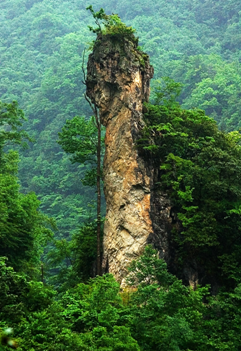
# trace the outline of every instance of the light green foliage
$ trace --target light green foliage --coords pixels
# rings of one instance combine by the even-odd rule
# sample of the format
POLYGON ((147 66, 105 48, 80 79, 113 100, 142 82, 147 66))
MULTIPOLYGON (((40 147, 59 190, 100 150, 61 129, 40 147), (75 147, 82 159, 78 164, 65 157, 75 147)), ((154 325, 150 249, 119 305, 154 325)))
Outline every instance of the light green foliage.
POLYGON ((15 273, 12 267, 6 267, 6 258, 1 257, 0 262, 0 285, 1 289, 0 290, 0 318, 2 322, 9 323, 13 325, 21 319, 21 317, 25 315, 25 310, 24 312, 25 307, 22 300, 23 296, 28 293, 28 286, 25 278, 19 274, 15 273))
MULTIPOLYGON (((88 285, 80 284, 66 293, 59 302, 53 302, 49 304, 25 314, 26 318, 19 317, 20 321, 15 328, 15 334, 21 350, 26 351, 31 349, 42 350, 78 350, 94 351, 99 350, 117 351, 121 350, 128 351, 139 351, 138 345, 131 335, 128 327, 122 325, 120 314, 123 310, 122 301, 119 295, 119 285, 110 274, 90 281, 88 285)), ((42 287, 42 295, 44 292, 44 287, 42 287)), ((40 296, 36 293, 36 298, 40 296)))
POLYGON ((90 31, 91 31, 97 34, 100 33, 103 35, 109 35, 113 37, 115 37, 120 40, 123 38, 132 39, 130 40, 135 40, 134 34, 136 30, 131 27, 126 26, 126 24, 122 22, 120 18, 117 14, 107 15, 106 16, 105 12, 103 8, 100 9, 100 11, 94 12, 93 7, 90 5, 87 9, 88 11, 89 9, 92 14, 98 27, 96 28, 89 26, 90 31))
POLYGON ((154 104, 174 105, 175 104, 177 99, 181 92, 182 88, 182 84, 180 83, 175 82, 174 80, 169 77, 162 77, 162 79, 160 80, 155 80, 153 84, 153 88, 154 88, 151 92, 151 100, 153 100, 154 104))
POLYGON ((47 229, 46 225, 49 225, 48 217, 38 212, 39 202, 35 194, 22 195, 19 191, 19 187, 16 175, 8 174, 0 174, 0 206, 1 210, 0 227, 0 256, 7 256, 10 264, 18 270, 28 270, 34 274, 34 266, 38 263, 39 257, 43 250, 42 246, 51 236, 51 230, 47 229))
MULTIPOLYGON (((71 120, 67 120, 66 123, 59 134, 59 140, 58 142, 62 147, 66 153, 71 154, 71 162, 83 164, 87 166, 84 177, 81 179, 84 185, 92 186, 96 186, 96 176, 97 154, 97 141, 98 143, 97 130, 93 116, 89 121, 82 117, 76 116, 71 120)), ((104 142, 104 138, 103 136, 101 141, 102 145, 102 157, 103 159, 104 142)))
POLYGON ((58 228, 58 236, 68 237, 76 228, 89 217, 85 205, 92 200, 95 192, 88 189, 84 189, 79 178, 83 178, 83 167, 71 165, 68 158, 56 142, 58 135, 67 118, 71 118, 79 113, 89 115, 89 110, 83 95, 85 87, 82 83, 82 54, 87 38, 92 39, 86 24, 82 27, 84 22, 79 19, 79 15, 84 12, 85 16, 87 11, 75 11, 70 3, 58 4, 58 11, 54 2, 23 1, 20 7, 15 0, 1 3, 2 24, 5 29, 1 34, 1 42, 4 48, 1 52, 1 59, 4 63, 1 67, 1 73, 0 94, 5 102, 16 98, 28 117, 24 127, 36 141, 28 150, 21 152, 19 170, 23 192, 35 191, 41 201, 40 208, 46 214, 56 217, 58 228), (13 27, 6 23, 11 17, 14 22, 13 27), (67 14, 68 20, 64 19, 67 14))
POLYGON ((51 236, 51 230, 47 229, 46 225, 51 223, 49 219, 44 215, 38 212, 39 202, 35 194, 31 193, 26 195, 20 194, 17 175, 18 153, 13 151, 5 152, 4 147, 9 146, 9 142, 21 144, 24 138, 29 139, 27 133, 21 129, 24 118, 23 112, 19 110, 16 102, 9 104, 0 102, 0 124, 2 129, 0 131, 0 208, 1 212, 0 223, 0 256, 6 256, 11 266, 18 270, 25 270, 34 275, 35 265, 39 263, 39 258, 42 251, 42 246, 51 236))
POLYGON ((236 62, 231 62, 225 63, 219 55, 199 55, 197 56, 192 56, 179 62, 173 72, 172 76, 179 81, 184 82, 184 88, 181 96, 181 100, 184 108, 190 108, 197 107, 205 110, 206 114, 214 118, 218 123, 219 127, 223 130, 233 130, 239 128, 240 112, 240 105, 239 98, 241 91, 240 63, 236 62), (185 65, 185 73, 183 70, 183 65, 185 65))
POLYGON ((137 291, 132 293, 130 303, 132 334, 137 341, 142 350, 148 351, 149 350, 199 350, 205 339, 201 332, 201 326, 203 322, 203 315, 205 308, 202 302, 204 294, 207 294, 208 288, 198 288, 194 291, 191 287, 185 287, 180 280, 167 272, 166 263, 162 260, 158 258, 158 253, 149 246, 145 250, 143 256, 137 260, 132 262, 128 280, 130 284, 137 287, 137 291))
POLYGON ((105 350, 116 351, 120 350, 129 351, 138 351, 139 349, 138 345, 131 335, 128 327, 122 325, 121 313, 123 312, 123 308, 122 301, 119 295, 119 284, 114 280, 113 276, 108 274, 101 277, 97 277, 90 281, 89 285, 80 284, 76 286, 76 288, 66 293, 62 300, 66 308, 64 314, 71 324, 74 331, 81 333, 80 336, 87 348, 87 350, 105 350))
POLYGON ((60 351, 65 350, 75 350, 79 351, 86 350, 78 335, 72 332, 67 322, 63 317, 63 307, 58 303, 54 301, 46 310, 35 312, 29 315, 27 320, 23 320, 18 329, 21 336, 19 339, 20 350, 26 351, 29 350, 56 350, 60 351))
POLYGON ((76 274, 73 270, 73 266, 72 266, 74 258, 73 251, 73 246, 72 241, 68 241, 65 239, 57 239, 59 240, 54 239, 48 247, 48 251, 45 257, 45 263, 44 267, 47 272, 45 278, 48 284, 52 284, 58 292, 64 290, 65 284, 69 288, 74 285, 78 282, 78 278, 76 274))
POLYGON ((1 155, 3 151, 2 148, 10 141, 12 141, 19 144, 23 143, 23 139, 31 140, 28 135, 21 127, 26 119, 25 118, 22 110, 18 108, 18 105, 16 101, 14 101, 11 103, 4 103, 0 100, 0 141, 1 155))
POLYGON ((67 324, 62 317, 63 308, 53 301, 54 291, 41 283, 32 281, 29 283, 26 277, 14 272, 11 267, 7 267, 5 262, 1 257, 0 262, 0 328, 4 329, 10 326, 14 328, 14 338, 19 346, 19 350, 28 350, 32 349, 43 350, 62 350, 63 344, 67 350, 72 349, 73 345, 78 349, 78 338, 67 328, 67 324))
MULTIPOLYGON (((101 135, 102 129, 99 120, 93 116, 88 122, 84 117, 75 116, 72 120, 67 120, 65 125, 60 133, 58 142, 62 147, 66 153, 71 154, 71 159, 72 163, 79 163, 86 166, 86 170, 84 174, 84 178, 81 179, 83 184, 88 186, 95 187, 97 194, 97 201, 101 201, 101 192, 102 164, 104 145, 104 139, 101 135)), ((88 239, 82 242, 78 239, 77 251, 79 251, 78 255, 77 265, 75 261, 75 267, 71 267, 70 270, 73 268, 77 275, 83 279, 85 279, 91 275, 91 270, 93 272, 94 261, 95 257, 99 258, 97 262, 97 275, 100 269, 101 245, 102 241, 101 236, 101 204, 97 205, 97 227, 96 225, 97 236, 94 229, 95 225, 86 225, 82 227, 79 234, 82 238, 83 231, 85 231, 88 239), (93 254, 94 248, 97 248, 97 256, 93 254), (81 246, 83 243, 83 249, 81 246)))
POLYGON ((88 223, 82 225, 72 236, 71 240, 67 241, 66 239, 54 240, 46 256, 46 262, 47 266, 50 270, 49 277, 47 277, 48 283, 54 284, 55 288, 60 292, 66 291, 66 290, 80 282, 87 281, 90 277, 95 275, 96 247, 97 236, 96 233, 96 222, 89 221, 88 223))

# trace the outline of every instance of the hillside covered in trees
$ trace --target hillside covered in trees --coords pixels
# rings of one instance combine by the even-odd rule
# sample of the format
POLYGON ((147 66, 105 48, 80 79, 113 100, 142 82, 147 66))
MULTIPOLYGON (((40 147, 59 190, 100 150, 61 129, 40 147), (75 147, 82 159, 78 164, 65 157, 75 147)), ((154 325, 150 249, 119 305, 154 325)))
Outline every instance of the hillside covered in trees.
MULTIPOLYGON (((28 119, 25 128, 35 140, 25 152, 21 152, 20 175, 23 191, 35 191, 41 201, 41 208, 46 214, 56 217, 61 235, 66 236, 88 217, 91 210, 83 199, 93 198, 93 192, 82 186, 80 180, 83 176, 83 167, 79 165, 71 165, 67 157, 55 141, 66 120, 78 115, 89 117, 91 111, 83 96, 85 88, 82 82, 82 57, 84 48, 88 48, 94 38, 88 28, 93 22, 85 8, 90 4, 84 1, 29 1, 5 0, 0 3, 1 19, 1 77, 0 94, 2 102, 10 102, 16 99, 28 119)), ((241 6, 239 1, 150 1, 147 5, 145 0, 110 2, 96 1, 92 3, 94 9, 104 7, 107 13, 117 13, 127 25, 131 24, 139 38, 139 43, 150 56, 155 72, 154 79, 159 80, 165 75, 183 84, 180 101, 184 108, 199 107, 216 120, 221 129, 230 131, 239 128, 240 94, 240 16, 241 6)), ((152 81, 154 86, 160 83, 152 81)))
POLYGON ((0 349, 18 348, 18 350, 86 350, 91 351, 184 350, 239 350, 241 341, 240 318, 240 267, 241 239, 240 226, 241 204, 241 151, 240 147, 241 47, 240 26, 241 2, 236 0, 224 1, 181 0, 177 1, 100 1, 92 1, 93 9, 86 1, 4 0, 0 3, 1 30, 0 35, 0 195, 0 349), (151 246, 147 246, 142 256, 131 263, 126 283, 122 288, 111 274, 96 275, 96 259, 102 255, 96 241, 102 239, 105 208, 102 187, 103 173, 98 166, 104 155, 104 131, 85 92, 87 55, 98 45, 98 34, 114 40, 133 41, 141 65, 145 65, 145 52, 149 55, 155 73, 152 82, 150 102, 143 105, 145 127, 135 147, 159 169, 160 182, 154 186, 166 194, 172 203, 172 249, 176 254, 171 256, 173 269, 163 261, 151 246), (203 278, 199 285, 189 286, 182 275, 187 260, 202 267, 203 278), (96 217, 97 195, 103 204, 96 217))

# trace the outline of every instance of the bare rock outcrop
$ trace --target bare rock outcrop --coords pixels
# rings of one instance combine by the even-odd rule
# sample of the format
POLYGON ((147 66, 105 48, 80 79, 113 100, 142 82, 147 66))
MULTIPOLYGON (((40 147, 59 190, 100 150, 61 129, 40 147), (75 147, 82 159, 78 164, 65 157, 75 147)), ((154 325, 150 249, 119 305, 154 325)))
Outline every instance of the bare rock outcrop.
POLYGON ((107 35, 103 36, 99 35, 95 44, 93 52, 89 57, 87 71, 87 94, 92 101, 99 109, 101 122, 106 128, 106 135, 105 139, 106 149, 104 161, 104 187, 107 210, 104 231, 104 254, 103 263, 104 269, 112 273, 121 282, 126 275, 126 268, 131 261, 141 255, 146 244, 151 242, 159 249, 160 255, 168 261, 168 223, 170 223, 170 206, 169 201, 155 190, 155 183, 158 179, 158 173, 151 161, 140 155, 135 143, 140 136, 140 131, 145 124, 143 118, 143 102, 148 101, 150 90, 150 81, 153 75, 153 68, 149 62, 149 57, 137 49, 137 45, 135 41, 125 39, 119 40, 107 35))

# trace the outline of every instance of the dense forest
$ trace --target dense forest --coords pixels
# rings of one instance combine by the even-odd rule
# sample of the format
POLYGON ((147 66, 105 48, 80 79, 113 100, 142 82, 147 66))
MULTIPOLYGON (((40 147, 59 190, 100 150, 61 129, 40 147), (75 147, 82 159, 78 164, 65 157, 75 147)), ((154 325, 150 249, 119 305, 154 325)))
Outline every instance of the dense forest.
MULTIPOLYGON (((106 12, 94 12, 87 1, 23 0, 2 0, 0 4, 1 31, 0 36, 0 214, 0 349, 16 348, 20 350, 100 350, 104 351, 145 350, 240 350, 241 338, 240 322, 241 210, 241 154, 239 129, 241 125, 241 46, 240 23, 241 3, 237 0, 220 1, 206 0, 132 1, 91 1, 95 11, 104 7, 106 12), (173 246, 178 252, 178 266, 180 270, 187 255, 203 265, 210 276, 217 275, 219 284, 214 289, 211 280, 201 286, 189 287, 179 278, 178 270, 173 275, 169 272, 165 263, 151 246, 147 246, 143 255, 131 264, 125 287, 120 287, 111 274, 96 275, 96 245, 98 224, 104 221, 105 208, 103 194, 101 213, 103 218, 96 218, 97 198, 96 194, 97 134, 93 113, 85 96, 85 67, 88 54, 93 50, 96 31, 92 28, 95 18, 103 20, 109 36, 121 29, 122 36, 130 32, 139 37, 139 50, 147 53, 154 68, 150 103, 145 105, 146 126, 137 147, 160 164, 163 188, 170 198, 177 215, 177 224, 173 234, 173 246)), ((101 131, 102 161, 104 152, 104 127, 101 131)))

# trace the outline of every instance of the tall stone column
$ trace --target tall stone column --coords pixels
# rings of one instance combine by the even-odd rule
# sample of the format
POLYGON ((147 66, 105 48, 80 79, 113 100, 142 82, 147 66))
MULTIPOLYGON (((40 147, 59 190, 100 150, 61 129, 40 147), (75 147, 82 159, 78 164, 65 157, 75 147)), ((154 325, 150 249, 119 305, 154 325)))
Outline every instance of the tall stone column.
POLYGON ((117 40, 110 36, 98 36, 93 52, 89 57, 87 71, 87 95, 99 109, 101 121, 106 128, 106 135, 105 139, 106 151, 104 161, 104 188, 107 210, 104 228, 104 253, 103 264, 121 283, 126 274, 126 268, 131 261, 141 255, 149 238, 154 238, 153 227, 151 216, 151 188, 153 184, 153 170, 148 169, 146 162, 139 155, 135 143, 140 136, 140 130, 144 125, 142 112, 143 108, 143 102, 148 101, 150 90, 150 80, 153 75, 153 68, 149 62, 149 57, 137 50, 137 42, 129 40, 117 40))

